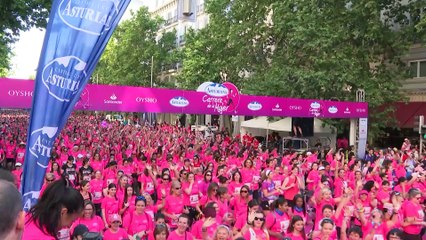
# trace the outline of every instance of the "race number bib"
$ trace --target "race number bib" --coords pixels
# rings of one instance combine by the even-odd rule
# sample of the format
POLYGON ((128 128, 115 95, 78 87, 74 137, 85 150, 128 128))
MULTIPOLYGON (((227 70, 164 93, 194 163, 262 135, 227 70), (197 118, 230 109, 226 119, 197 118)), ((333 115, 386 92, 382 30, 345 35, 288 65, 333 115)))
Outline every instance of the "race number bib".
POLYGON ((260 176, 255 176, 257 175, 253 176, 253 180, 254 182, 258 182, 260 178, 260 176))
POLYGON ((285 220, 280 222, 281 231, 282 233, 286 233, 289 226, 289 220, 285 220))
POLYGON ((239 194, 241 189, 241 187, 236 187, 234 191, 235 194, 239 194))
POLYGON ((114 183, 114 179, 107 179, 107 186, 112 183, 114 183))
MULTIPOLYGON (((178 220, 177 216, 176 219, 171 219, 171 224, 172 226, 176 226, 178 221, 178 220)), ((176 216, 175 214, 174 216, 176 216)))
POLYGON ((102 192, 94 192, 94 200, 100 200, 102 196, 102 192))
POLYGON ((154 190, 154 186, 152 182, 148 182, 146 187, 146 191, 150 191, 154 190))
POLYGON ((199 201, 199 196, 196 194, 192 195, 190 195, 190 204, 197 204, 199 201))
POLYGON ((373 240, 384 240, 383 236, 378 234, 375 234, 373 238, 373 240))

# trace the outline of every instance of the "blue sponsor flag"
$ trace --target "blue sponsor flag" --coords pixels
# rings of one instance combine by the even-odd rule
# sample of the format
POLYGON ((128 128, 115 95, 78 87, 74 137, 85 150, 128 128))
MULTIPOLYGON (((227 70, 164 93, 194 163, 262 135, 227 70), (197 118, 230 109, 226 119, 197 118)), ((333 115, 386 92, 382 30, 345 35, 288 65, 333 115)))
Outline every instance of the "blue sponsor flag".
POLYGON ((30 119, 30 123, 27 142, 27 152, 24 164, 22 191, 24 203, 24 210, 28 211, 37 201, 44 179, 54 141, 66 123, 69 116, 78 100, 80 95, 88 81, 107 43, 130 1, 131 0, 54 0, 50 15, 37 72, 30 119))

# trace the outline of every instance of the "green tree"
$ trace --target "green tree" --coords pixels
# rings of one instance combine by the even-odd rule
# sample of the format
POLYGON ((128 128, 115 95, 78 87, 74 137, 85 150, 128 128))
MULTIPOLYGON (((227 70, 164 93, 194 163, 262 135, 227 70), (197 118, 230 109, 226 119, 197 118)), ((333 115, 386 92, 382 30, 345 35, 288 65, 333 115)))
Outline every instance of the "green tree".
POLYGON ((33 27, 45 27, 47 22, 48 15, 52 2, 51 0, 2 0, 0 3, 0 75, 5 75, 10 67, 11 49, 11 44, 17 40, 21 32, 28 30, 33 27))
POLYGON ((257 1, 253 0, 216 0, 207 2, 207 10, 211 16, 208 27, 198 33, 191 33, 188 38, 193 45, 186 45, 183 65, 182 80, 188 81, 188 85, 197 80, 190 77, 195 76, 203 81, 215 79, 211 76, 220 69, 227 69, 232 72, 230 81, 235 82, 244 93, 292 97, 343 100, 355 101, 355 90, 364 88, 370 108, 370 130, 376 133, 390 120, 388 110, 380 112, 374 110, 380 105, 401 100, 400 81, 407 78, 407 65, 400 60, 415 40, 424 34, 423 29, 415 27, 418 23, 412 20, 414 9, 419 7, 420 1, 411 1, 401 5, 401 1, 379 0, 342 1, 330 0, 317 0, 313 1, 295 0, 280 1, 274 0, 257 1), (206 50, 220 48, 219 54, 207 54, 206 50))
MULTIPOLYGON (((157 44, 157 33, 164 21, 159 18, 152 18, 147 8, 143 7, 135 13, 132 13, 132 17, 119 25, 113 34, 103 54, 93 75, 93 79, 99 79, 99 83, 122 85, 150 86, 151 72, 151 68, 153 63, 153 77, 155 80, 162 69, 162 65, 169 65, 176 60, 174 56, 176 45, 176 36, 175 32, 163 32, 157 44), (152 64, 152 56, 154 60, 152 64)), ((155 85, 161 87, 165 83, 154 81, 155 85)))

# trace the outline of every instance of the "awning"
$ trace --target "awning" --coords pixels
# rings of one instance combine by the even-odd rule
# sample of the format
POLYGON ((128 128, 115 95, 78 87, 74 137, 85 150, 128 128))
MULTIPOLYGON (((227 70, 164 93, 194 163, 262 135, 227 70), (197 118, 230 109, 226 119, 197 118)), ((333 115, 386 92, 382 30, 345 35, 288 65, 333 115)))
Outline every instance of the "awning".
POLYGON ((401 128, 414 128, 414 120, 415 116, 419 116, 422 115, 426 116, 426 102, 410 102, 408 103, 398 102, 393 104, 394 107, 395 105, 395 111, 394 115, 399 124, 397 125, 401 128))

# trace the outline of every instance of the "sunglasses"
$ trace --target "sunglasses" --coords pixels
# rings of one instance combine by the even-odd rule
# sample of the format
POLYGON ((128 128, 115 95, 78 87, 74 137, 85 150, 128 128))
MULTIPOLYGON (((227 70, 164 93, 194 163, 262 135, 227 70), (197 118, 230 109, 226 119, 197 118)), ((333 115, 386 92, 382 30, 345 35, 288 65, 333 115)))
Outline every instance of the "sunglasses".
POLYGON ((175 190, 180 190, 182 188, 180 187, 176 187, 175 190))
POLYGON ((162 180, 167 181, 171 180, 168 178, 163 178, 162 180))
POLYGON ((206 176, 213 176, 211 174, 207 174, 206 176))
POLYGON ((120 224, 120 221, 114 221, 111 223, 118 224, 116 223, 120 224))
POLYGON ((263 221, 261 222, 265 221, 265 218, 261 218, 255 217, 254 220, 259 221, 263 221))
POLYGON ((56 180, 55 179, 44 179, 48 182, 52 182, 56 180))
POLYGON ((248 191, 246 190, 242 190, 239 192, 244 193, 248 193, 248 191))

